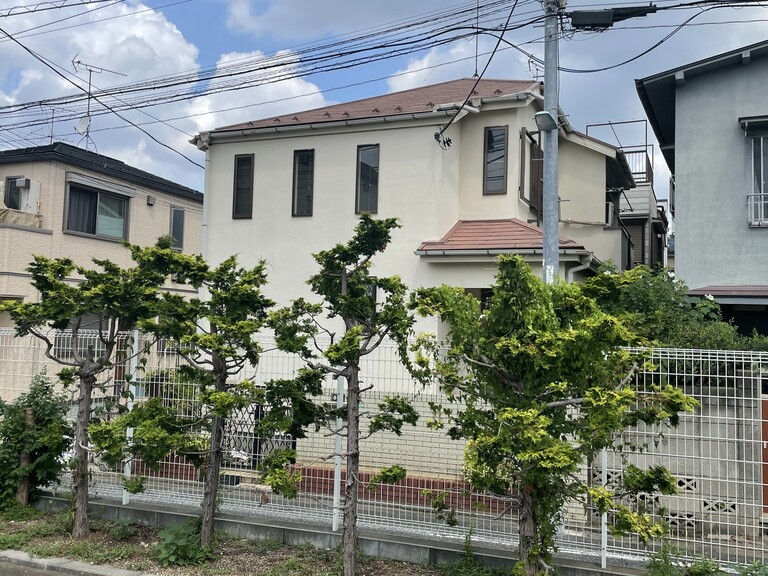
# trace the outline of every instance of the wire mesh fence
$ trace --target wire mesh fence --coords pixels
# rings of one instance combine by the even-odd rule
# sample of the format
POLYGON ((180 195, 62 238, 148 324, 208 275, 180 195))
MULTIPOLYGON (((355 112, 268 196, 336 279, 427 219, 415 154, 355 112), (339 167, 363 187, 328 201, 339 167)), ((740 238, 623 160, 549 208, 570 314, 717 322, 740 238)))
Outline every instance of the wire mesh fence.
MULTIPOLYGON (((631 449, 609 452, 599 461, 590 463, 582 471, 587 482, 620 487, 625 466, 665 465, 677 478, 678 493, 670 496, 644 495, 636 503, 669 525, 669 541, 686 559, 708 557, 728 566, 766 560, 765 522, 768 517, 768 425, 763 416, 768 405, 768 353, 657 349, 649 352, 654 368, 636 375, 641 389, 673 384, 701 402, 697 412, 681 416, 678 427, 659 429, 641 426, 626 432, 621 441, 631 449)), ((385 533, 406 533, 447 541, 462 541, 470 529, 474 540, 500 548, 516 547, 516 502, 497 500, 467 484, 462 473, 464 443, 448 439, 444 431, 429 429, 430 403, 444 400, 437 389, 418 385, 401 365, 393 346, 385 345, 364 360, 361 379, 372 388, 364 394, 362 430, 366 430, 370 415, 387 394, 408 396, 421 416, 416 426, 404 426, 402 436, 383 431, 361 441, 360 525, 385 533), (393 485, 369 486, 372 474, 395 463, 407 469, 407 479, 393 485)), ((257 518, 286 520, 329 527, 333 516, 335 434, 326 428, 308 430, 304 439, 281 435, 260 439, 253 431, 265 408, 255 404, 233 414, 226 424, 220 506, 221 511, 257 518), (300 496, 290 499, 277 495, 261 483, 257 464, 274 449, 286 447, 297 450, 296 468, 302 476, 300 496)), ((132 502, 198 506, 202 499, 202 471, 176 455, 160 463, 156 471, 137 461, 126 469, 110 470, 93 458, 92 491, 97 496, 123 497, 121 478, 126 472, 146 477, 144 493, 130 496, 132 502)), ((171 342, 152 343, 143 371, 136 371, 137 363, 119 362, 108 375, 120 387, 131 388, 136 403, 155 396, 192 421, 202 415, 196 385, 183 382, 178 375, 180 358, 171 342), (134 372, 136 376, 127 383, 125 375, 134 372)), ((558 533, 559 549, 621 563, 646 559, 658 543, 645 545, 634 536, 614 537, 610 531, 611 518, 604 520, 582 503, 570 503, 558 533)), ((16 338, 11 331, 0 331, 0 397, 9 401, 27 388, 34 374, 46 369, 51 376, 61 368, 47 357, 42 343, 34 338, 16 338)), ((291 377, 301 365, 300 360, 274 350, 266 340, 257 371, 238 375, 264 386, 270 379, 291 377)), ((318 401, 336 405, 337 383, 328 376, 318 401)), ((201 445, 205 445, 206 431, 200 428, 201 445)))

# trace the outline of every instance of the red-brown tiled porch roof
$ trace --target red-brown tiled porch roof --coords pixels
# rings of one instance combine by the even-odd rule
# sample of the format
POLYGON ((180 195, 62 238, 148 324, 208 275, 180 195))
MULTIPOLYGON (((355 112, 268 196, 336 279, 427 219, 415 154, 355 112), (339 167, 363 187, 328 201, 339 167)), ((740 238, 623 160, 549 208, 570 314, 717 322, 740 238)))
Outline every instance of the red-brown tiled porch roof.
MULTIPOLYGON (((427 241, 422 243, 415 253, 421 255, 443 254, 447 255, 477 252, 492 253, 513 253, 517 251, 532 250, 541 250, 543 246, 543 231, 540 227, 529 224, 519 219, 510 219, 476 220, 459 220, 440 241, 427 241)), ((559 249, 585 250, 583 246, 571 239, 559 236, 559 249)))
MULTIPOLYGON (((439 105, 461 103, 466 99, 476 81, 470 78, 445 82, 345 103, 328 106, 311 110, 288 114, 217 128, 215 131, 240 130, 337 122, 433 112, 439 105)), ((471 94, 471 98, 495 98, 530 91, 540 92, 542 83, 529 80, 504 80, 482 79, 471 94)))

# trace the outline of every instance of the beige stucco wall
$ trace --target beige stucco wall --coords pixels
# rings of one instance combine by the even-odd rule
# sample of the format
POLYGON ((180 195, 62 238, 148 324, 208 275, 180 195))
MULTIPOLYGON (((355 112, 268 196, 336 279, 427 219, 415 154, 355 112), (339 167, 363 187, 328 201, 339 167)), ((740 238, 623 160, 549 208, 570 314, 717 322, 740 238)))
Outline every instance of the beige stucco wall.
MULTIPOLYGON (((237 140, 215 140, 207 151, 206 194, 207 211, 206 256, 213 264, 237 252, 244 264, 252 265, 262 258, 268 262, 269 278, 266 294, 281 304, 308 293, 305 280, 318 269, 310 254, 348 240, 358 219, 354 212, 357 145, 380 144, 379 204, 377 217, 399 217, 403 227, 395 231, 390 247, 375 259, 374 274, 386 275, 399 274, 410 288, 446 283, 471 288, 490 287, 497 268, 491 258, 436 263, 413 253, 423 241, 440 239, 459 219, 533 218, 526 204, 519 199, 520 127, 535 130, 533 105, 517 104, 506 109, 467 115, 445 132, 453 143, 446 151, 435 143, 436 123, 413 121, 362 125, 340 129, 251 134, 237 140), (485 126, 508 126, 507 194, 483 196, 483 140, 485 126), (312 217, 291 217, 293 151, 304 149, 315 149, 313 212, 312 217), (232 219, 234 156, 240 154, 254 154, 253 219, 232 219)), ((592 221, 605 218, 605 155, 570 142, 561 147, 561 194, 570 197, 579 216, 592 221)), ((580 235, 592 242, 602 241, 603 227, 596 227, 580 235)), ((615 257, 601 249, 600 258, 615 257)), ((560 276, 566 278, 564 262, 560 276)))
POLYGON ((29 282, 29 274, 25 271, 35 254, 52 258, 69 257, 79 264, 87 265, 92 258, 108 259, 122 266, 131 265, 130 254, 119 242, 64 232, 64 211, 66 192, 66 172, 72 172, 133 188, 136 196, 129 199, 129 215, 128 242, 148 246, 170 231, 171 206, 183 208, 185 212, 183 250, 187 253, 201 253, 202 204, 191 200, 118 180, 77 167, 70 167, 58 162, 30 163, 0 166, 0 182, 11 176, 22 176, 40 182, 39 229, 0 223, 0 296, 11 297, 35 298, 36 294, 29 282), (155 203, 151 206, 147 204, 147 195, 155 196, 155 203))

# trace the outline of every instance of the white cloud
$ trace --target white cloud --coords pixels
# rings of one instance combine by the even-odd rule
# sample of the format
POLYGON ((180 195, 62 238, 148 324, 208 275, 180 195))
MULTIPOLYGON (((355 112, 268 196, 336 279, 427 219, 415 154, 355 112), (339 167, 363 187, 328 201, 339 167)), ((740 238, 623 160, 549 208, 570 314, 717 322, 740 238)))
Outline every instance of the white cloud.
MULTIPOLYGON (((282 81, 270 82, 244 89, 208 96, 191 101, 187 107, 187 112, 191 115, 197 131, 206 131, 214 128, 287 113, 315 108, 325 105, 325 100, 318 86, 301 78, 291 77, 292 70, 289 64, 281 71, 286 75, 282 81)), ((256 59, 265 56, 260 51, 245 53, 230 53, 222 55, 217 63, 219 67, 244 59, 256 59)), ((290 61, 290 53, 282 52, 278 54, 283 59, 290 61)), ((279 70, 270 70, 270 76, 282 72, 279 70)))
MULTIPOLYGON (((475 41, 464 41, 455 43, 447 48, 434 48, 423 56, 409 60, 406 67, 396 71, 388 80, 389 89, 394 92, 456 79, 473 76, 476 68, 475 59, 475 41)), ((533 78, 533 72, 529 70, 525 59, 516 51, 502 45, 493 58, 484 77, 524 80, 533 78)), ((477 70, 482 71, 487 62, 495 42, 485 39, 479 43, 477 66, 477 70)))
POLYGON ((265 35, 278 39, 296 41, 311 40, 376 27, 412 15, 423 14, 433 10, 446 8, 445 3, 439 0, 425 0, 415 3, 410 0, 389 0, 385 2, 377 2, 338 0, 329 0, 324 2, 300 0, 230 0, 228 6, 228 26, 232 31, 245 32, 258 36, 265 35))

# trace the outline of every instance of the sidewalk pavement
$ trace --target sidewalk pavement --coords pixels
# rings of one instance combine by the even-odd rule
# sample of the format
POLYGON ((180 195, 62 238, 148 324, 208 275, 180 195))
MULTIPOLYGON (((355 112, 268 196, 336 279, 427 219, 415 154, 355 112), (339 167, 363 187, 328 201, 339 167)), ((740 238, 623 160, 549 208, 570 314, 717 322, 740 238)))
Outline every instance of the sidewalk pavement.
MULTIPOLYGON (((40 558, 31 556, 25 552, 13 550, 0 551, 0 575, 5 576, 7 572, 3 569, 8 563, 37 570, 82 576, 154 576, 150 573, 134 571, 102 565, 96 565, 78 561, 60 558, 40 558)), ((26 573, 22 571, 20 575, 26 573)))

